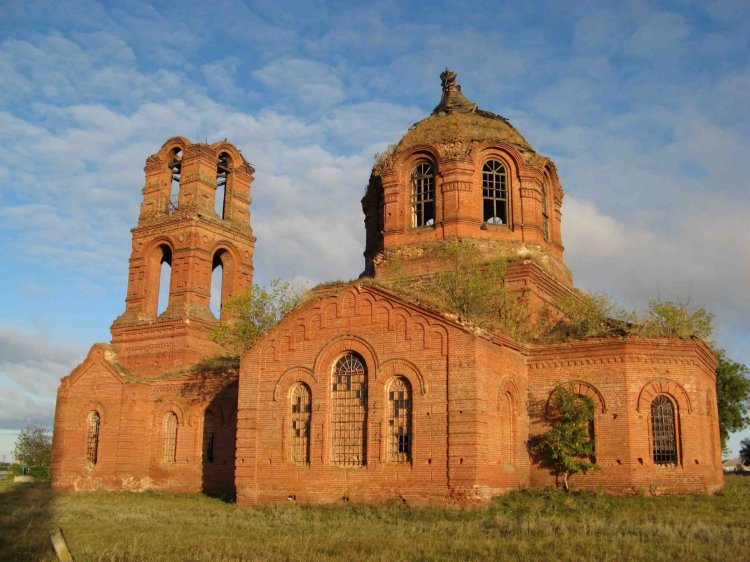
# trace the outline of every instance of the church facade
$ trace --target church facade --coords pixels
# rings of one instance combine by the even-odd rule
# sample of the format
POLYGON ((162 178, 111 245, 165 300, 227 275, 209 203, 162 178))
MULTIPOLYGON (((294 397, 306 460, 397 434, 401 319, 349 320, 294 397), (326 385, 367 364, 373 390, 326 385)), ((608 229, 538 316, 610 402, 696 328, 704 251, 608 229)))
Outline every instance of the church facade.
POLYGON ((94 345, 84 362, 60 382, 53 442, 53 486, 57 489, 164 489, 234 496, 242 503, 285 501, 476 501, 514 489, 555 484, 554 476, 534 462, 527 443, 546 428, 545 407, 560 383, 592 400, 596 411, 590 428, 598 469, 574 478, 574 486, 616 493, 689 493, 717 491, 723 483, 715 386, 715 358, 700 339, 623 337, 593 338, 546 343, 523 343, 502 332, 477 329, 456 316, 418 302, 393 287, 393 277, 427 286, 441 267, 440 249, 452 239, 470 243, 488 260, 503 257, 509 264, 504 283, 519 294, 532 315, 573 292, 572 277, 564 262, 561 230, 563 193, 554 164, 534 148, 505 118, 480 109, 463 95, 453 72, 445 71, 439 106, 378 158, 362 203, 366 227, 365 270, 358 281, 315 288, 310 298, 252 345, 235 365, 218 357, 220 350, 207 336, 217 320, 209 310, 212 271, 222 268, 221 302, 247 290, 252 283, 254 238, 249 223, 250 188, 254 171, 235 147, 226 142, 207 145, 175 136, 147 161, 141 213, 133 237, 126 310, 112 325, 112 343, 94 345), (160 270, 171 267, 168 303, 159 303, 160 270))

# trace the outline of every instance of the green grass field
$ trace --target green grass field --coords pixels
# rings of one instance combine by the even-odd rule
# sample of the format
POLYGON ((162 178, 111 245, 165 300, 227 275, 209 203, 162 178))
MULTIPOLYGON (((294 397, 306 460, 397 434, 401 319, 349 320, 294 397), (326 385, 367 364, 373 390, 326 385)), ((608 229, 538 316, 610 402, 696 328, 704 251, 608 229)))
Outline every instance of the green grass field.
POLYGON ((202 496, 156 493, 98 492, 52 494, 47 483, 16 485, 0 483, 0 560, 55 560, 48 539, 48 530, 61 527, 76 560, 348 560, 627 560, 750 560, 750 477, 728 476, 724 490, 714 496, 648 497, 616 497, 585 493, 567 495, 555 490, 515 492, 485 504, 468 507, 419 507, 404 505, 367 506, 347 504, 317 507, 288 504, 259 507, 243 507, 202 496))

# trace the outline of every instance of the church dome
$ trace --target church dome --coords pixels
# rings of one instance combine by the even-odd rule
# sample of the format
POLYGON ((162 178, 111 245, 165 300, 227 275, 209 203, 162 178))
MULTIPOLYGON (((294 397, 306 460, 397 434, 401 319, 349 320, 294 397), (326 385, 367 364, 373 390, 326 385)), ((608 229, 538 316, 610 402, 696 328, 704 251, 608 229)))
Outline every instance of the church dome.
POLYGON ((449 142, 466 142, 499 141, 513 145, 522 152, 534 150, 532 146, 506 118, 491 112, 480 109, 477 104, 465 97, 456 81, 457 73, 446 69, 441 75, 443 94, 439 104, 435 108, 431 115, 413 125, 395 147, 394 152, 400 152, 418 145, 432 145, 449 142))

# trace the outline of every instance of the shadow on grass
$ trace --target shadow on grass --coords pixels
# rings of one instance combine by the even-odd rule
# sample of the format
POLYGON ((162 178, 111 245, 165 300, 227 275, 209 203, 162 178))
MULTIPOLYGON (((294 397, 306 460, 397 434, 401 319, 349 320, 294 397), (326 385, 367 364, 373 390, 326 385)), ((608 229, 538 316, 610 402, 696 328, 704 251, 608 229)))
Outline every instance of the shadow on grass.
POLYGON ((52 518, 52 494, 49 481, 36 483, 14 484, 0 489, 0 560, 10 560, 17 561, 55 559, 49 540, 49 532, 54 526, 52 518))

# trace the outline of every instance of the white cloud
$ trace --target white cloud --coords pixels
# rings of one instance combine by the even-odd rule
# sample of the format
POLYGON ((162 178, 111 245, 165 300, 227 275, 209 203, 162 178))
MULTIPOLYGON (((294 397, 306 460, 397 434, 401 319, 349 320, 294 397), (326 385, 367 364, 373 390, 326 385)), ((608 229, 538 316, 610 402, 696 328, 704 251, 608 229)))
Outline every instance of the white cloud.
POLYGON ((343 101, 345 97, 343 84, 333 67, 311 60, 296 58, 291 58, 272 62, 260 69, 253 72, 253 76, 268 86, 278 95, 292 103, 299 103, 309 109, 324 109, 335 105, 343 101))

